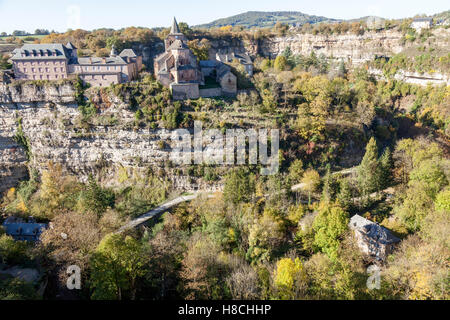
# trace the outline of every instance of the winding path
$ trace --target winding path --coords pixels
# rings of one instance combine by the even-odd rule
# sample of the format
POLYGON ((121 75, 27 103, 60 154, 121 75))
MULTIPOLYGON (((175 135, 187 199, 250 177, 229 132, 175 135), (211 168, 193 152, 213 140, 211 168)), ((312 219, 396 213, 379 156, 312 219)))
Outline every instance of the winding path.
MULTIPOLYGON (((137 218, 132 220, 122 227, 116 233, 122 233, 126 231, 137 227, 143 224, 152 219, 156 216, 169 210, 172 208, 177 206, 182 203, 191 201, 197 198, 203 194, 208 194, 208 198, 214 197, 211 192, 203 191, 188 191, 189 195, 181 196, 174 199, 163 204, 143 215, 137 218)), ((356 167, 348 169, 333 173, 333 175, 338 174, 348 174, 353 173, 356 169, 356 167)), ((295 185, 291 188, 291 191, 297 191, 302 189, 306 187, 306 184, 303 183, 295 185)))

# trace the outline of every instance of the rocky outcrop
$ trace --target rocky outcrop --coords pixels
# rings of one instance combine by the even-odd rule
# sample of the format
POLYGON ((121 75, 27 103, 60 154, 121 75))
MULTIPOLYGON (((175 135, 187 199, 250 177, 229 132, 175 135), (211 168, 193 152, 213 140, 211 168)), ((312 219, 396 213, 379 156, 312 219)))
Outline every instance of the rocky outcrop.
POLYGON ((357 63, 374 59, 374 55, 390 55, 399 53, 405 48, 401 41, 403 35, 399 32, 387 31, 383 32, 367 32, 362 35, 351 34, 337 35, 324 35, 298 34, 293 36, 279 37, 271 39, 266 39, 261 42, 259 50, 264 56, 271 57, 275 57, 280 54, 289 46, 294 54, 308 55, 314 52, 318 55, 322 54, 328 57, 347 60, 357 63))
MULTIPOLYGON (((428 84, 435 85, 450 85, 450 76, 440 73, 435 73, 431 74, 427 73, 409 72, 410 71, 399 70, 394 77, 397 80, 409 83, 423 86, 427 86, 428 84)), ((369 69, 369 72, 374 75, 378 79, 386 80, 386 78, 381 70, 375 69, 369 69)))
POLYGON ((73 103, 75 100, 75 89, 71 83, 63 84, 53 84, 47 83, 40 85, 26 83, 16 82, 9 85, 4 84, 0 86, 0 103, 6 104, 11 103, 29 103, 47 101, 57 103, 73 103))
MULTIPOLYGON (((115 97, 111 97, 109 106, 101 109, 93 124, 87 126, 82 124, 81 117, 78 107, 73 101, 73 87, 34 87, 27 84, 24 88, 14 87, 3 87, 0 107, 0 193, 16 185, 19 181, 25 179, 28 174, 27 168, 34 168, 41 172, 46 169, 49 162, 60 163, 65 171, 85 181, 91 173, 104 184, 112 186, 126 183, 127 177, 131 178, 136 175, 144 175, 152 172, 162 179, 166 179, 177 189, 190 190, 194 189, 213 190, 221 187, 189 176, 186 172, 188 168, 179 168, 171 164, 170 157, 172 149, 171 131, 160 129, 136 129, 134 122, 134 112, 128 110, 127 105, 115 97), (19 118, 23 133, 28 140, 31 157, 28 161, 25 148, 14 140, 19 131, 19 118)), ((98 100, 98 96, 92 96, 92 100, 98 100)))

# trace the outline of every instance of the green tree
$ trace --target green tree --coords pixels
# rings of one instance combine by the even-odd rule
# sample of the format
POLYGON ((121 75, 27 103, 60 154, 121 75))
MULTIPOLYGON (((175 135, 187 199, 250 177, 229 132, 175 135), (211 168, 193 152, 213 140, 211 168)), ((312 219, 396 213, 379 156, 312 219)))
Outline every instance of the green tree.
POLYGON ((359 191, 363 197, 367 197, 367 201, 369 196, 373 192, 378 191, 381 184, 381 180, 379 164, 378 159, 378 151, 377 144, 375 138, 371 138, 366 148, 366 152, 360 165, 358 168, 357 173, 359 191))
POLYGON ((303 164, 302 160, 298 159, 297 159, 290 165, 289 170, 288 179, 289 183, 294 184, 299 183, 304 173, 303 164))
POLYGON ((224 196, 225 200, 236 205, 241 202, 248 202, 252 197, 255 191, 254 176, 248 170, 240 168, 232 171, 225 177, 224 196))
POLYGON ((6 55, 0 54, 0 70, 4 70, 9 69, 13 66, 9 63, 8 62, 8 57, 6 55))
POLYGON ((85 191, 83 191, 82 200, 82 204, 85 209, 95 213, 99 215, 105 212, 108 207, 114 207, 115 199, 115 195, 113 191, 108 189, 105 189, 98 185, 98 184, 92 176, 89 176, 88 180, 88 184, 85 191))
POLYGON ((380 175, 380 184, 381 189, 385 189, 385 188, 389 187, 392 181, 393 171, 392 173, 393 165, 392 158, 392 154, 389 147, 384 151, 384 152, 379 160, 380 170, 381 170, 380 175))
POLYGON ((136 280, 145 275, 146 257, 144 246, 140 242, 129 236, 125 237, 117 234, 109 234, 102 240, 91 258, 91 269, 90 286, 93 292, 92 299, 97 300, 105 300, 113 299, 122 300, 124 291, 128 290, 130 293, 130 299, 135 300, 137 285, 136 280))
POLYGON ((352 205, 352 194, 350 184, 348 180, 344 178, 340 180, 339 185, 339 192, 337 195, 336 199, 339 206, 346 210, 350 210, 352 205))
POLYGON ((281 55, 279 55, 275 60, 274 64, 274 68, 278 71, 285 71, 287 67, 288 63, 287 59, 285 56, 281 55))
POLYGON ((341 207, 335 205, 331 207, 326 206, 321 209, 314 221, 313 228, 315 232, 314 244, 323 252, 327 254, 331 260, 336 260, 340 242, 343 235, 348 228, 349 216, 341 207))
POLYGON ((320 184, 320 176, 318 172, 312 169, 308 169, 304 174, 301 183, 304 184, 304 190, 308 192, 309 205, 310 203, 311 205, 311 195, 316 191, 320 184))

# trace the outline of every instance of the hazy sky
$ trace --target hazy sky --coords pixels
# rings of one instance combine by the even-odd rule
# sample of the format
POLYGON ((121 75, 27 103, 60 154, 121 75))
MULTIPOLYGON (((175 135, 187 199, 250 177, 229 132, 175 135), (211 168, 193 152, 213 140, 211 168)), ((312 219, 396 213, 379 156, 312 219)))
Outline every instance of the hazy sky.
POLYGON ((121 0, 0 0, 0 32, 11 32, 15 30, 23 30, 31 32, 38 28, 60 31, 66 31, 68 27, 74 29, 78 27, 87 30, 106 27, 119 29, 128 26, 141 26, 146 27, 169 26, 174 15, 180 21, 184 21, 191 25, 206 23, 213 20, 249 11, 300 11, 304 13, 343 19, 356 18, 369 15, 381 16, 387 18, 397 18, 410 17, 420 13, 433 14, 450 9, 450 4, 448 0, 374 0, 370 1, 360 0, 226 0, 219 1, 207 0, 159 0, 155 1, 121 0))

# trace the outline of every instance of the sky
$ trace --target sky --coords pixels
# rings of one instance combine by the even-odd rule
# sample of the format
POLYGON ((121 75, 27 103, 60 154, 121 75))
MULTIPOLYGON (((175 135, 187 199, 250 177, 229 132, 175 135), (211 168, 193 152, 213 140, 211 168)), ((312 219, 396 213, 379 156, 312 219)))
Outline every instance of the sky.
POLYGON ((308 14, 323 16, 330 18, 349 19, 372 15, 387 18, 402 18, 411 17, 417 14, 434 14, 450 9, 450 2, 446 0, 337 0, 230 0, 223 1, 207 0, 148 0, 144 1, 132 0, 0 0, 0 32, 10 33, 14 30, 24 30, 32 33, 36 29, 45 29, 63 32, 69 28, 91 30, 101 28, 112 28, 117 29, 130 26, 153 27, 169 27, 174 15, 178 21, 186 22, 190 25, 197 25, 248 11, 298 11, 308 14))

